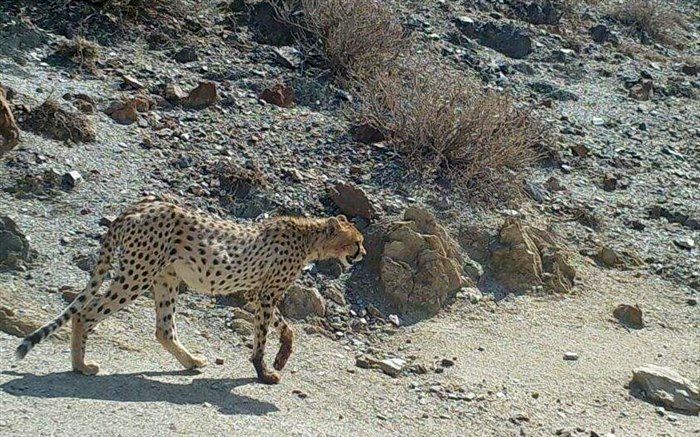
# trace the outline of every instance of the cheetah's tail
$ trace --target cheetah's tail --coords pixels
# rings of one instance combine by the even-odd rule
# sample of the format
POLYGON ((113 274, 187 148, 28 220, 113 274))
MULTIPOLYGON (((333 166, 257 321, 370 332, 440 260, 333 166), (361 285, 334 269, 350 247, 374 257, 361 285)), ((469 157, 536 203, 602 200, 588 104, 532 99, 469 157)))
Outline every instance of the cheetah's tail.
POLYGON ((23 359, 32 348, 37 344, 48 337, 54 332, 62 327, 69 320, 71 316, 77 313, 96 296, 102 284, 107 273, 110 269, 114 252, 117 246, 116 235, 117 222, 115 221, 107 233, 99 255, 97 264, 85 289, 66 307, 62 313, 51 322, 36 330, 26 337, 16 349, 15 354, 18 359, 23 359))

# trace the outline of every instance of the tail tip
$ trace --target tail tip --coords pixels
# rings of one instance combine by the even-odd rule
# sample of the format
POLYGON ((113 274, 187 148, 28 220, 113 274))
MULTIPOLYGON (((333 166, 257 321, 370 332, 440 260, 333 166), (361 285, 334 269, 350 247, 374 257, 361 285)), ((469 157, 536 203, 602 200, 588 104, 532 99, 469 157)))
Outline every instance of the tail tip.
POLYGON ((27 343, 23 342, 17 348, 15 352, 15 354, 16 358, 20 360, 24 358, 27 354, 29 351, 29 347, 27 343))

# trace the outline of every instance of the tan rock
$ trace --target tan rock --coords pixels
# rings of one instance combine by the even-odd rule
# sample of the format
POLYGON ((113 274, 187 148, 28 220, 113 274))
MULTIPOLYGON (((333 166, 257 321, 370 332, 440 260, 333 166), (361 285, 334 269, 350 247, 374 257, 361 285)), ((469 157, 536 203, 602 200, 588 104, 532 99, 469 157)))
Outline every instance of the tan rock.
POLYGON ((404 215, 405 221, 393 222, 389 226, 379 265, 379 273, 383 291, 402 313, 424 313, 435 314, 467 281, 463 276, 463 259, 454 240, 448 236, 446 230, 436 222, 434 216, 424 209, 414 207, 407 210, 404 215))
POLYGON ((651 100, 653 97, 653 84, 652 80, 648 79, 643 79, 629 89, 629 97, 630 97, 636 100, 645 101, 651 100))
POLYGON ((338 207, 342 213, 351 217, 361 217, 370 220, 376 216, 376 210, 363 190, 353 184, 347 183, 338 183, 329 192, 329 197, 338 207))
POLYGON ((177 104, 188 97, 188 93, 185 92, 180 86, 173 84, 168 84, 165 88, 165 97, 170 103, 177 104))
POLYGON ((627 270, 644 265, 644 262, 635 254, 629 250, 621 249, 616 249, 606 246, 600 246, 595 259, 605 266, 611 268, 615 268, 623 270, 627 270))
POLYGON ((6 152, 14 148, 18 144, 20 136, 20 130, 16 123, 10 107, 5 97, 4 89, 0 86, 0 137, 2 138, 2 142, 0 142, 0 156, 6 152))
POLYGON ((316 288, 302 286, 295 284, 288 289, 280 306, 280 308, 284 316, 294 319, 304 319, 310 316, 316 316, 321 317, 325 316, 326 310, 326 306, 325 301, 316 288))
POLYGON ((231 314, 234 319, 242 319, 252 323, 254 321, 254 317, 252 313, 249 312, 244 309, 237 307, 232 307, 231 310, 231 314))
POLYGON ((218 101, 218 95, 215 82, 201 82, 197 87, 190 91, 187 97, 181 102, 186 106, 194 108, 203 108, 212 105, 218 101))
POLYGON ((154 104, 152 100, 146 96, 137 96, 125 100, 112 102, 108 108, 105 111, 110 117, 118 123, 127 125, 138 121, 138 113, 148 112, 154 104))
POLYGON ((231 324, 231 328, 237 333, 243 336, 250 336, 253 334, 254 328, 252 323, 244 319, 234 319, 231 324))
POLYGON ((293 107, 295 105, 294 100, 294 92, 293 87, 279 83, 266 89, 260 94, 259 98, 266 102, 280 107, 289 108, 293 107))
POLYGON ((630 388, 652 403, 661 405, 668 408, 684 411, 697 415, 700 411, 700 390, 696 384, 684 377, 675 370, 670 368, 648 364, 641 367, 634 369, 632 381, 630 388))
POLYGON ((499 233, 498 245, 491 251, 490 260, 491 269, 497 282, 509 291, 525 293, 532 291, 534 287, 542 287, 552 292, 563 293, 570 292, 573 286, 575 275, 575 271, 564 251, 555 244, 551 236, 547 232, 537 228, 524 225, 517 218, 507 218, 499 233))
POLYGON ((613 312, 613 316, 620 321, 620 323, 626 326, 631 327, 636 329, 640 329, 644 327, 643 317, 643 313, 641 309, 638 305, 634 305, 620 304, 615 308, 613 312))

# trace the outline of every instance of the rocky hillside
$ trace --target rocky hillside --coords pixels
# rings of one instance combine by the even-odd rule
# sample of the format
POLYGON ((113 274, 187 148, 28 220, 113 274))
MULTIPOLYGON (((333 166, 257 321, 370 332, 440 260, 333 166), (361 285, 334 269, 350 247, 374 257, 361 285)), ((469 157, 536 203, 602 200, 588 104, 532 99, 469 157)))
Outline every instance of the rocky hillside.
MULTIPOLYGON (((558 0, 442 1, 304 0, 297 2, 181 0, 5 1, 0 4, 0 326, 1 396, 10 413, 0 424, 14 434, 49 432, 45 418, 26 419, 24 410, 41 406, 60 416, 49 398, 68 398, 68 406, 88 398, 100 412, 126 408, 126 416, 177 407, 179 418, 163 425, 183 434, 202 432, 199 403, 231 430, 297 430, 300 435, 371 433, 456 435, 469 426, 488 435, 685 435, 699 431, 700 331, 697 302, 700 275, 700 4, 691 0, 558 0), (219 365, 196 377, 173 373, 171 383, 148 381, 141 396, 101 396, 70 373, 65 336, 46 346, 47 355, 14 365, 9 358, 18 337, 44 323, 80 290, 95 262, 101 236, 123 207, 147 194, 167 195, 182 204, 234 220, 257 220, 280 215, 347 215, 365 234, 368 258, 349 273, 332 261, 312 265, 288 293, 281 308, 301 332, 296 368, 280 388, 246 388, 251 314, 236 295, 212 300, 183 291, 183 336, 219 365), (195 403, 174 401, 187 385, 199 384, 195 403), (240 363, 232 388, 226 368, 240 363), (339 398, 345 402, 306 420, 339 398), (252 414, 240 425, 232 414, 252 414)), ((95 355, 109 374, 95 379, 119 391, 137 386, 126 373, 175 368, 152 338, 151 302, 144 298, 100 327, 95 355)), ((154 435, 131 424, 127 434, 154 435)), ((81 430, 90 426, 90 417, 77 418, 81 430)))

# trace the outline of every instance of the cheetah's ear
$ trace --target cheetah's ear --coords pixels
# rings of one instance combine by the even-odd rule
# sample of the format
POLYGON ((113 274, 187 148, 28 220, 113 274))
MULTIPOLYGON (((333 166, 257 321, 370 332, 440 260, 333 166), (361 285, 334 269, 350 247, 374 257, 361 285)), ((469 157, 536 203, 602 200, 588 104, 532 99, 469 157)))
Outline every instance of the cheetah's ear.
POLYGON ((337 217, 332 217, 328 219, 328 225, 329 225, 327 230, 329 235, 334 233, 336 231, 341 228, 341 224, 337 217))
POLYGON ((348 221, 346 216, 341 214, 341 215, 336 216, 337 220, 342 223, 347 223, 348 221))

